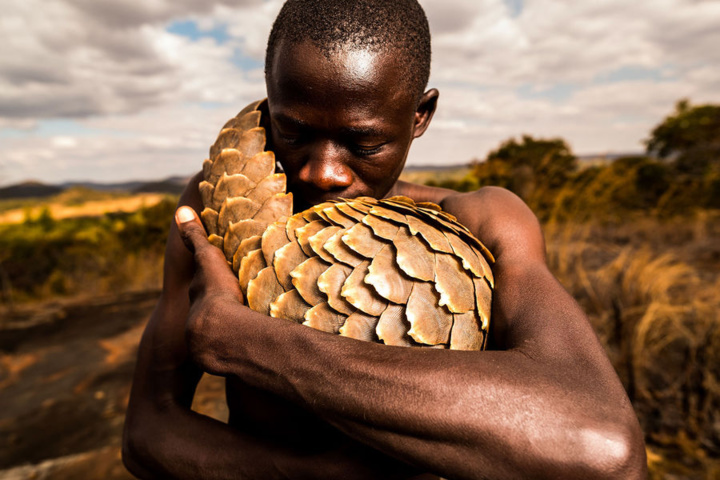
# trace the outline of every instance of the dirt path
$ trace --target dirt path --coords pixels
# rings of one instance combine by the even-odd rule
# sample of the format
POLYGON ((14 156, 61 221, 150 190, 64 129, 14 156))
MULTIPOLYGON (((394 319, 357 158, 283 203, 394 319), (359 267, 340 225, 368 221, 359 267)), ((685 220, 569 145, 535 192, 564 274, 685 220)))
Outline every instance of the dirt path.
MULTIPOLYGON (((0 479, 30 478, 41 479, 121 479, 132 478, 122 466, 119 449, 137 348, 142 331, 154 307, 158 291, 127 294, 62 304, 49 304, 19 312, 1 314, 0 323, 0 479)), ((224 389, 221 379, 209 378, 203 381, 198 393, 196 409, 221 419, 224 415, 224 389)))

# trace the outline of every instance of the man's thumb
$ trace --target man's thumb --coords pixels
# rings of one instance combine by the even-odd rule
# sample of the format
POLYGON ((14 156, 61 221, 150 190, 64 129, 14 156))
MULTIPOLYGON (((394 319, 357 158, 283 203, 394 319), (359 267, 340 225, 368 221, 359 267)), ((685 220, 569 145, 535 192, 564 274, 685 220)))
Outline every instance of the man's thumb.
POLYGON ((186 246, 191 252, 195 253, 198 247, 207 242, 205 231, 195 211, 191 207, 183 206, 176 211, 175 218, 178 229, 181 237, 186 246))

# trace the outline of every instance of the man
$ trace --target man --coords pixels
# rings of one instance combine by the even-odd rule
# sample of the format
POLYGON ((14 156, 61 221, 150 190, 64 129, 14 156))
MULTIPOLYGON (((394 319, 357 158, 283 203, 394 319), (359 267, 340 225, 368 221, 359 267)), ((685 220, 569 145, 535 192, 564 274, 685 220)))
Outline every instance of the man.
MULTIPOLYGON (((288 0, 271 32, 266 62, 268 99, 263 108, 269 143, 286 172, 297 210, 336 197, 408 195, 418 201, 433 201, 455 215, 496 255, 491 351, 471 352, 391 347, 330 335, 285 320, 266 317, 243 306, 239 288, 220 251, 209 244, 195 211, 180 207, 168 242, 163 294, 142 339, 126 424, 124 459, 131 472, 146 478, 425 478, 427 472, 449 478, 642 478, 645 458, 641 431, 624 391, 584 315, 546 268, 542 232, 532 212, 514 195, 497 187, 464 194, 397 181, 413 139, 425 133, 439 100, 437 89, 425 91, 430 63, 429 33, 424 13, 415 0, 384 1, 288 0), (229 426, 190 411, 191 400, 202 370, 227 377, 229 426)), ((181 198, 181 204, 200 211, 197 175, 181 198)))

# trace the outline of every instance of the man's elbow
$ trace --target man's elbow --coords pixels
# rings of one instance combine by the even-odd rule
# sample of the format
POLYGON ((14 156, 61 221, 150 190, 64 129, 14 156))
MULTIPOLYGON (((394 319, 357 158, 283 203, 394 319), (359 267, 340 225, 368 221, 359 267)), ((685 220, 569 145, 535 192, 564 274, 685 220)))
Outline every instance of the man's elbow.
POLYGON ((590 475, 584 478, 613 479, 643 479, 647 477, 646 454, 642 432, 637 424, 636 420, 632 418, 630 424, 620 425, 604 429, 587 429, 580 432, 580 441, 582 445, 585 466, 590 470, 590 475))
POLYGON ((155 478, 150 472, 146 465, 147 452, 145 439, 142 426, 137 421, 133 421, 131 417, 127 417, 124 428, 123 433, 121 454, 123 463, 126 469, 137 478, 146 479, 155 478))
POLYGON ((134 450, 134 446, 132 444, 132 440, 126 440, 124 439, 122 444, 121 455, 123 464, 128 472, 138 478, 146 478, 143 474, 143 470, 140 466, 137 460, 137 456, 134 450))

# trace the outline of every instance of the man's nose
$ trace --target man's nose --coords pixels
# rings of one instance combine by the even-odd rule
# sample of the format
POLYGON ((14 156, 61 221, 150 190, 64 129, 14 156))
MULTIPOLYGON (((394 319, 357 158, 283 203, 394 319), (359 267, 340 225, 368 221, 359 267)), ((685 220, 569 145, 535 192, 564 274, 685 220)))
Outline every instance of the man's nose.
POLYGON ((321 142, 311 150, 308 160, 305 163, 300 171, 299 176, 300 180, 307 184, 311 184, 323 191, 330 191, 343 189, 351 185, 353 180, 352 172, 344 159, 342 148, 335 145, 331 142, 321 142))

